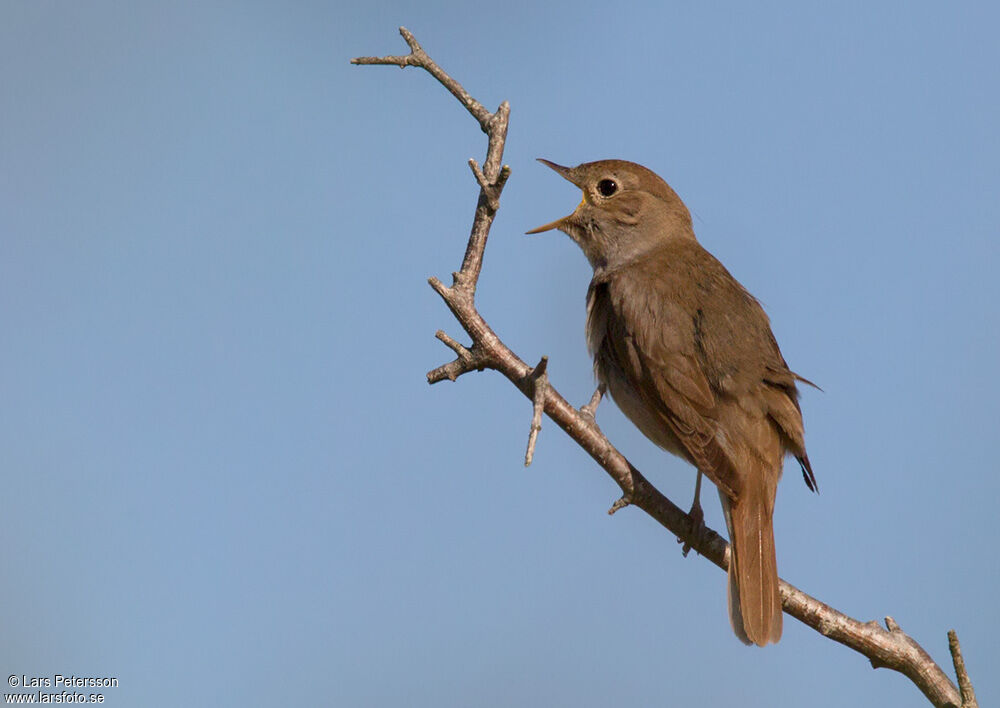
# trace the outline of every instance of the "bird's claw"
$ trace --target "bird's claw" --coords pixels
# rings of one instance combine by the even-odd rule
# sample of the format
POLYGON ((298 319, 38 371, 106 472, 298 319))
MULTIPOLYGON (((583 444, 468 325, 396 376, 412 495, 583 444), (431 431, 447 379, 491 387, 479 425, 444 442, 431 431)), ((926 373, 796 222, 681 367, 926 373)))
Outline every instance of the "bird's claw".
POLYGON ((691 548, 699 545, 703 539, 706 528, 704 521, 704 514, 700 504, 696 501, 692 506, 688 515, 691 521, 688 533, 685 538, 678 538, 677 542, 683 544, 682 549, 682 555, 686 558, 691 548))

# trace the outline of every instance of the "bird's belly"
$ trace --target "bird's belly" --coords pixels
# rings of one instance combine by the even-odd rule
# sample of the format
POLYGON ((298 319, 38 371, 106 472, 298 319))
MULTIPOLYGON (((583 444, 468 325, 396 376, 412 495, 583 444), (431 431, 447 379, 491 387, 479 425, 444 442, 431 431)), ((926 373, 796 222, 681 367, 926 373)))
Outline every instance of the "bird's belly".
POLYGON ((613 367, 609 367, 605 370, 598 372, 599 378, 607 387, 609 393, 619 408, 625 415, 646 437, 665 450, 684 459, 693 464, 682 444, 662 418, 645 404, 622 374, 613 367))

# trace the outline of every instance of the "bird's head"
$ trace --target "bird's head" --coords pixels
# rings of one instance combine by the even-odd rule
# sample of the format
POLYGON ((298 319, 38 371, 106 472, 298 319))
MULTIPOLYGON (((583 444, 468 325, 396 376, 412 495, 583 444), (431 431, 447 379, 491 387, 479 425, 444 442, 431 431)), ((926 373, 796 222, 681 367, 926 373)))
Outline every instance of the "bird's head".
POLYGON ((582 249, 595 270, 612 269, 630 261, 671 238, 694 238, 690 214, 681 200, 668 184, 652 171, 638 164, 621 160, 604 160, 586 163, 573 167, 565 167, 543 159, 539 160, 582 190, 582 200, 572 214, 527 232, 531 234, 557 229, 569 235, 582 249))

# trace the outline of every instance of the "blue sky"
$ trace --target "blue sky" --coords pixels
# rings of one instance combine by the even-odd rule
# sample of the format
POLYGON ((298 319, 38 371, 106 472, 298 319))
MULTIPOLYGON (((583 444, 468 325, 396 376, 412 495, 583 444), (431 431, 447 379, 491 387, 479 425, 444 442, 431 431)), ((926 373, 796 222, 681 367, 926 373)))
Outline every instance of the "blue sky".
MULTIPOLYGON (((587 262, 565 236, 522 233, 571 211, 579 195, 533 158, 569 164, 610 157, 640 161, 668 180, 693 211, 698 238, 763 302, 789 365, 825 389, 803 391, 807 442, 822 494, 810 495, 791 466, 779 491, 776 523, 779 569, 785 579, 862 621, 891 615, 941 663, 949 663, 945 632, 957 629, 982 705, 998 701, 996 500, 1000 487, 995 451, 1000 415, 1000 246, 1000 55, 995 4, 885 3, 631 4, 585 3, 0 3, 0 365, 0 459, 5 487, 0 666, 9 674, 117 676, 108 705, 593 706, 740 702, 744 706, 920 705, 915 687, 787 618, 782 643, 759 651, 739 645, 727 627, 724 574, 700 558, 682 558, 674 539, 636 509, 605 516, 618 488, 550 422, 543 427, 532 468, 521 465, 531 406, 509 383, 489 371, 429 388, 423 374, 449 358, 433 332, 462 333, 425 281, 459 266, 478 191, 465 160, 484 156, 485 137, 453 98, 421 71, 349 66, 351 56, 406 52, 396 27, 409 27, 429 52, 487 106, 513 105, 506 160, 513 170, 489 244, 479 292, 479 308, 503 340, 529 362, 548 354, 552 382, 567 398, 584 403, 594 386, 583 336, 587 262)), ((615 445, 681 506, 689 502, 695 474, 684 463, 657 450, 607 402, 598 420, 615 445)), ((722 527, 718 504, 708 503, 707 522, 722 527)))

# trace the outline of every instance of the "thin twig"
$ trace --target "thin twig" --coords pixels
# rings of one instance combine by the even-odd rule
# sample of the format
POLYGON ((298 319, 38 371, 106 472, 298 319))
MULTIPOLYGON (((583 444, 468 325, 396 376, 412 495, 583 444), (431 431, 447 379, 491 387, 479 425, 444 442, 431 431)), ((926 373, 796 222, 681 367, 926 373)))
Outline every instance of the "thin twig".
MULTIPOLYGON (((462 266, 449 289, 434 277, 429 281, 474 343, 468 350, 440 331, 438 337, 457 353, 458 359, 428 373, 429 382, 455 377, 473 369, 496 368, 535 404, 539 387, 535 371, 545 368, 545 359, 533 370, 501 341, 477 310, 474 297, 488 235, 510 167, 501 167, 509 117, 509 105, 504 101, 492 115, 434 62, 406 29, 399 30, 411 49, 410 56, 363 57, 352 60, 356 64, 382 64, 423 67, 450 91, 475 118, 488 136, 487 157, 481 169, 474 161, 469 163, 481 191, 462 266)), ((971 683, 961 692, 929 655, 888 616, 884 630, 875 622, 861 622, 838 611, 782 580, 779 585, 784 611, 820 633, 868 657, 873 666, 889 668, 907 676, 935 706, 957 708, 976 705, 971 683)), ((597 393, 580 411, 573 407, 549 383, 545 383, 544 412, 576 442, 610 475, 624 493, 608 512, 611 513, 630 505, 637 506, 677 537, 691 529, 691 518, 656 489, 608 440, 597 425, 593 415, 600 397, 597 393)), ((693 545, 699 554, 724 570, 728 565, 728 543, 706 526, 693 545)), ((956 638, 954 654, 957 674, 967 680, 956 638)))
POLYGON ((605 384, 601 383, 596 389, 589 402, 580 408, 580 412, 592 419, 596 419, 596 411, 605 393, 606 389, 605 384))
POLYGON ((531 466, 538 434, 541 429, 541 420, 544 409, 544 403, 549 384, 547 373, 548 356, 542 356, 540 361, 532 371, 530 375, 534 389, 532 396, 533 406, 533 412, 525 458, 525 467, 531 466))
POLYGON ((484 132, 488 132, 490 120, 494 117, 487 109, 467 92, 462 85, 441 69, 426 53, 410 31, 401 26, 398 31, 410 47, 411 53, 405 56, 365 57, 358 57, 351 60, 351 64, 362 65, 393 65, 402 68, 409 66, 416 66, 426 70, 457 98, 476 119, 484 132))
POLYGON ((630 505, 630 500, 624 495, 615 501, 608 511, 608 515, 614 515, 618 511, 630 505))
POLYGON ((458 355, 456 359, 433 370, 427 374, 428 381, 433 384, 446 379, 454 381, 460 376, 473 370, 483 370, 488 364, 488 360, 482 356, 480 351, 474 344, 472 350, 468 349, 441 330, 438 330, 435 336, 458 355))
POLYGON ((978 704, 972 684, 966 669, 959 642, 956 631, 953 629, 948 631, 949 649, 952 656, 962 702, 962 708, 978 708, 978 704))

